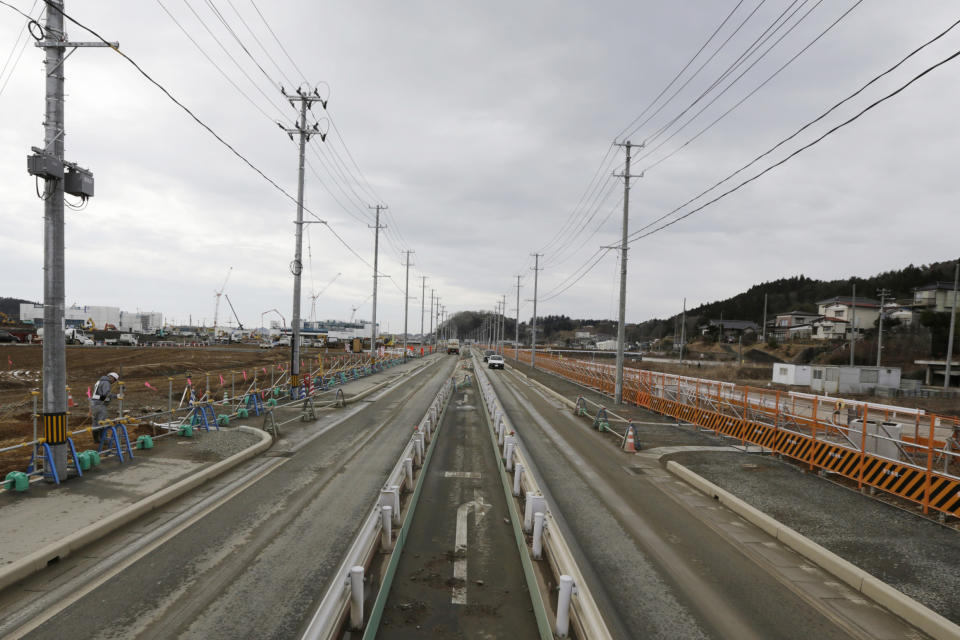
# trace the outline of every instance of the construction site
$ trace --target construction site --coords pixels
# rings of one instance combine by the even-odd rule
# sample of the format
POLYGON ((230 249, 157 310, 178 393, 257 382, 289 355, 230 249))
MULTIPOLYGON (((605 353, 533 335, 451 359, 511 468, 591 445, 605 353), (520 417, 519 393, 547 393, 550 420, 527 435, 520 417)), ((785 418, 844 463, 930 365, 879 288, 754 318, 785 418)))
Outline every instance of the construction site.
MULTIPOLYGON (((68 428, 78 450, 97 448, 92 437, 89 396, 98 379, 111 371, 119 374, 119 396, 110 409, 111 419, 128 419, 129 438, 134 441, 141 435, 157 436, 159 423, 189 422, 196 406, 215 402, 218 415, 235 413, 236 406, 249 394, 278 388, 281 382, 288 383, 289 350, 262 350, 255 343, 224 346, 67 347, 68 428)), ((13 471, 22 471, 30 465, 34 442, 43 437, 40 393, 42 361, 42 351, 40 345, 0 345, 0 359, 6 366, 0 373, 0 478, 13 471)), ((365 371, 397 355, 385 353, 381 356, 324 348, 302 348, 301 353, 301 371, 312 373, 311 378, 320 381, 343 372, 365 371)))

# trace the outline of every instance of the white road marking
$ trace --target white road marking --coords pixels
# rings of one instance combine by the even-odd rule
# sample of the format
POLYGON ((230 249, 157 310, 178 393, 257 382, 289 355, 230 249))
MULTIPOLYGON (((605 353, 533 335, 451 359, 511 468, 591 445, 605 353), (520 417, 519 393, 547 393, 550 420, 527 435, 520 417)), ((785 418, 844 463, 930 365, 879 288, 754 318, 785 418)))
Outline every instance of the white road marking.
POLYGON ((467 472, 449 471, 444 472, 444 477, 451 478, 457 478, 480 479, 481 477, 481 472, 467 472))
POLYGON ((466 587, 467 575, 467 517, 470 509, 474 509, 475 527, 479 526, 485 514, 492 505, 485 503, 479 489, 474 489, 474 501, 462 504, 458 507, 455 538, 455 553, 457 557, 454 561, 453 575, 454 579, 460 581, 457 585, 452 587, 451 603, 467 605, 467 591, 466 587))

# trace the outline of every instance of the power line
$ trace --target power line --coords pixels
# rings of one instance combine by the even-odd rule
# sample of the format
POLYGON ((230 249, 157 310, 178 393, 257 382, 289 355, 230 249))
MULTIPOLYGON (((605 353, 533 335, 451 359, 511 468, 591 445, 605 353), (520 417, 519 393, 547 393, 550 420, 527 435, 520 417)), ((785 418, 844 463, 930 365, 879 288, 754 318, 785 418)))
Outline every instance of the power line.
POLYGON ((744 0, 740 0, 723 20, 716 28, 694 55, 649 104, 641 113, 617 134, 614 139, 620 139, 624 137, 626 131, 630 129, 636 122, 642 118, 683 74, 716 36, 742 4, 744 0))
POLYGON ((870 79, 852 93, 830 107, 817 117, 805 124, 794 132, 735 171, 675 208, 632 233, 631 235, 639 234, 676 213, 755 164, 798 136, 815 124, 819 122, 874 84, 894 71, 918 53, 939 40, 960 24, 958 19, 944 30, 910 52, 889 68, 870 79))
POLYGON ((260 40, 234 4, 232 0, 227 0, 228 3, 249 33, 254 40, 276 69, 292 87, 298 85, 291 80, 277 63, 264 46, 260 40))
MULTIPOLYGON (((22 28, 20 33, 14 43, 0 73, 0 77, 4 76, 16 50, 21 38, 23 38, 23 42, 9 71, 0 88, 0 96, 2 96, 20 61, 30 41, 30 25, 35 24, 40 25, 37 21, 43 12, 42 8, 36 19, 26 16, 28 20, 22 28)), ((16 7, 3 2, 3 4, 22 14, 16 7)), ((36 5, 37 0, 34 0, 29 12, 32 13, 36 5)))
POLYGON ((302 80, 306 82, 306 76, 298 66, 294 60, 287 51, 282 42, 278 37, 256 4, 254 0, 250 0, 251 5, 252 5, 272 36, 288 59, 300 75, 302 80))
POLYGON ((819 137, 797 149, 784 158, 725 192, 690 211, 650 231, 629 239, 631 243, 657 233, 698 212, 754 181, 776 168, 784 164, 807 149, 814 146, 835 132, 849 125, 877 106, 899 94, 917 81, 938 68, 960 56, 960 49, 946 58, 926 69, 892 92, 875 101, 850 118, 830 129, 819 137))

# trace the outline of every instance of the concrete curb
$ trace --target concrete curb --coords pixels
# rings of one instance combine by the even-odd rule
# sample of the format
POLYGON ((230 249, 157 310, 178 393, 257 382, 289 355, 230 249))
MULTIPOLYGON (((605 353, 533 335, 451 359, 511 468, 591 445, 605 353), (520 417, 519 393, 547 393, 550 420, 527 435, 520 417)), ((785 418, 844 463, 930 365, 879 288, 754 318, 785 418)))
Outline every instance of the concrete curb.
POLYGON ((273 438, 266 432, 252 427, 240 426, 239 431, 260 435, 261 441, 225 459, 195 473, 155 493, 71 534, 0 569, 0 591, 5 588, 47 567, 49 561, 68 556, 70 552, 75 551, 103 537, 109 533, 219 475, 240 463, 259 454, 270 447, 273 438))
POLYGON ((674 461, 667 461, 666 469, 705 494, 716 499, 725 506, 876 603, 892 612, 937 640, 954 640, 960 637, 960 625, 956 624, 820 545, 755 508, 744 501, 674 461))

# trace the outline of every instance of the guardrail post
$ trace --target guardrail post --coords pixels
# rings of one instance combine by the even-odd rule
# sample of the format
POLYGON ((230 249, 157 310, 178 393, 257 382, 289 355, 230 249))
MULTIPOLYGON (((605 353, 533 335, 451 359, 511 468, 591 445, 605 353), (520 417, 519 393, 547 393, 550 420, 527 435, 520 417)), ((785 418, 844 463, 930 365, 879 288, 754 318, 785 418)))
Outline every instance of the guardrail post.
POLYGON ((413 491, 413 461, 411 457, 404 458, 405 483, 405 487, 407 491, 413 491))
POLYGON ((350 616, 351 628, 360 630, 363 626, 364 616, 363 606, 364 597, 364 589, 363 585, 364 577, 364 567, 359 565, 351 567, 350 574, 351 600, 350 616))
POLYGON ((392 549, 392 507, 388 506, 381 506, 381 513, 382 526, 381 531, 381 550, 388 551, 392 549))
POLYGON ((535 522, 534 523, 532 548, 533 550, 533 557, 538 560, 542 558, 543 534, 545 517, 544 513, 538 511, 534 515, 535 522))
POLYGON ((387 499, 391 502, 387 503, 392 507, 393 520, 395 524, 400 524, 400 510, 399 485, 389 485, 384 493, 387 495, 387 499))
POLYGON ((507 454, 508 448, 510 448, 514 441, 514 436, 505 436, 504 438, 502 455, 506 458, 507 454))
POLYGON ((504 444, 505 430, 505 425, 502 421, 499 422, 497 427, 498 437, 498 445, 501 446, 504 444))
POLYGON ((526 492, 523 528, 525 532, 530 532, 532 528, 532 522, 534 510, 533 509, 533 504, 535 493, 530 491, 526 492))
POLYGON ((513 496, 520 497, 522 479, 523 469, 523 463, 517 462, 515 466, 514 475, 513 496))
POLYGON ((511 441, 507 443, 505 450, 505 467, 508 472, 512 471, 513 467, 513 458, 515 443, 511 441))
POLYGON ((556 624, 556 633, 560 638, 568 637, 569 627, 569 609, 573 591, 573 578, 568 575, 561 575, 559 581, 559 589, 556 624))

